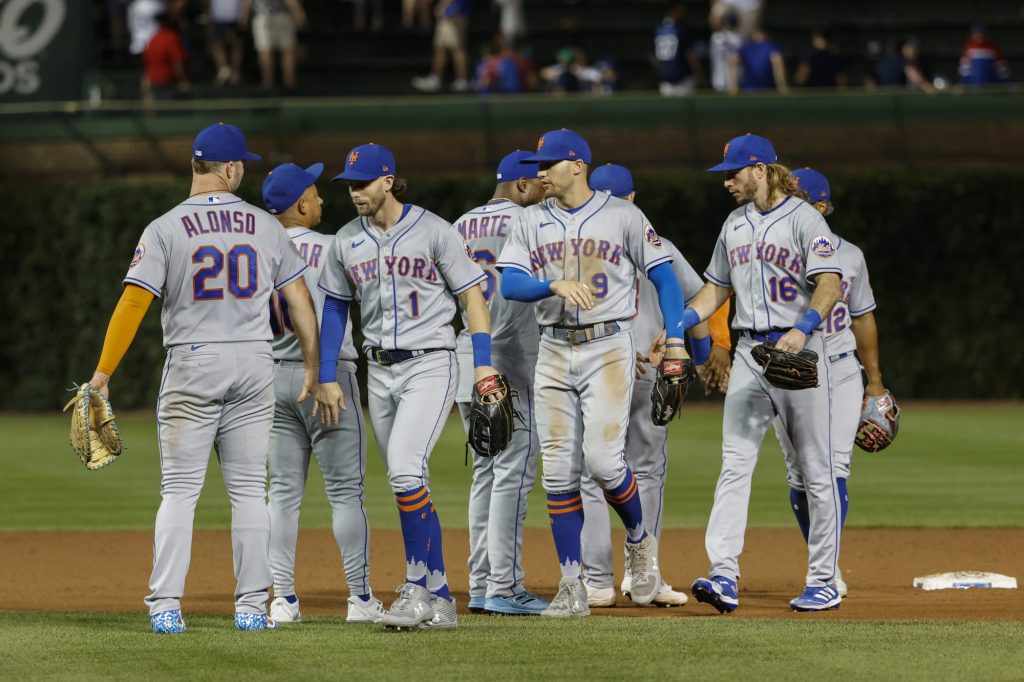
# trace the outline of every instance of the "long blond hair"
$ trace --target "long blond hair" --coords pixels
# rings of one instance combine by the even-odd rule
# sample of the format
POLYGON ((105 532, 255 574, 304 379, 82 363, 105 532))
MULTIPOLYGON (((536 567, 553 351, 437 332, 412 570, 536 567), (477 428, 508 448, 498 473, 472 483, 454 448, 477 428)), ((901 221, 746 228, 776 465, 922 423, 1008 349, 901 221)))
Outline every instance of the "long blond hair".
POLYGON ((785 195, 794 196, 810 203, 810 199, 808 195, 799 185, 789 168, 781 164, 775 163, 766 165, 767 173, 766 177, 768 188, 768 198, 769 204, 774 204, 776 199, 780 199, 785 195))

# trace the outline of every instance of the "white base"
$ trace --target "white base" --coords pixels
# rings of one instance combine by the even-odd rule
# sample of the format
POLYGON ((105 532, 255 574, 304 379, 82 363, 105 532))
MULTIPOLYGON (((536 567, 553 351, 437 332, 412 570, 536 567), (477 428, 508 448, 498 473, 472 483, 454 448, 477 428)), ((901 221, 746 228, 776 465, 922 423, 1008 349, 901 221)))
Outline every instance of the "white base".
POLYGON ((927 591, 943 589, 994 588, 1009 589, 1017 589, 1017 578, 990 572, 968 571, 956 571, 952 572, 934 574, 915 578, 913 586, 927 591))

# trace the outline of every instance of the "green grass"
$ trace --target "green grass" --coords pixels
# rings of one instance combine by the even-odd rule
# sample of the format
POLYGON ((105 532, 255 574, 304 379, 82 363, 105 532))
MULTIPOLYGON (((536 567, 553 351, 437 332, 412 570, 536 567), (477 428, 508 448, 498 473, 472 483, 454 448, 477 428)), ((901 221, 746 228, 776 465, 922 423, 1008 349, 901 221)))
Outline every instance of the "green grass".
POLYGON ((349 679, 353 680, 466 679, 491 681, 529 679, 723 679, 804 680, 813 679, 874 680, 1019 680, 1024 666, 1024 625, 1010 622, 975 623, 919 622, 756 621, 725 618, 596 618, 555 622, 541 619, 463 616, 458 631, 390 633, 377 626, 346 626, 340 618, 318 618, 272 633, 236 633, 228 616, 191 616, 187 634, 173 637, 150 635, 145 614, 47 614, 0 612, 0 668, 7 679, 245 679, 349 679))
MULTIPOLYGON (((851 507, 849 526, 1024 527, 1024 469, 1019 462, 1024 449, 1024 405, 974 404, 962 406, 909 405, 905 407, 899 439, 889 450, 873 456, 856 450, 853 476, 850 481, 851 507)), ((150 528, 159 502, 159 471, 153 418, 135 414, 120 419, 128 448, 118 462, 99 472, 87 472, 77 461, 67 443, 68 420, 62 415, 0 415, 0 463, 5 474, 0 478, 0 498, 5 500, 5 514, 0 515, 0 530, 104 528, 150 528)), ((693 408, 671 426, 670 461, 666 493, 665 527, 704 527, 719 470, 721 430, 720 407, 693 408)), ((472 469, 463 466, 464 438, 458 421, 451 419, 430 461, 432 492, 446 527, 466 527, 466 502, 472 469)), ((773 435, 767 436, 754 482, 750 517, 752 526, 791 526, 783 462, 773 435)), ((369 519, 373 527, 397 527, 398 520, 381 462, 371 439, 366 487, 369 519)), ((196 514, 196 527, 228 527, 229 508, 216 459, 211 458, 206 487, 196 514)), ((318 470, 312 467, 302 522, 305 527, 330 527, 329 511, 318 470)), ((529 524, 536 527, 547 526, 539 483, 530 499, 529 524)))

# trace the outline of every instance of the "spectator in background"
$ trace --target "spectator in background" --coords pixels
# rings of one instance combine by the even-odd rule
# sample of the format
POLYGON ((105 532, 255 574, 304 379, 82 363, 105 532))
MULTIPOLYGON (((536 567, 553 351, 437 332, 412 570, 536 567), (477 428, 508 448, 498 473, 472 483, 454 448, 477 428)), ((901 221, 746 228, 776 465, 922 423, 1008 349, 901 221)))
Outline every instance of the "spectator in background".
POLYGON ((431 25, 431 0, 402 0, 402 27, 406 29, 413 29, 416 23, 419 29, 425 31, 429 29, 431 25))
POLYGON ((669 97, 685 96, 693 93, 699 82, 703 80, 700 60, 694 49, 694 41, 685 21, 685 6, 678 2, 670 5, 661 23, 655 31, 654 46, 654 63, 659 77, 659 90, 662 96, 669 97))
POLYGON ((811 45, 801 51, 797 68, 794 78, 794 84, 798 87, 827 88, 845 87, 847 83, 845 68, 845 60, 840 56, 832 43, 828 30, 817 30, 812 35, 811 45))
MULTIPOLYGON (((732 83, 738 83, 743 91, 753 91, 775 89, 781 94, 788 94, 784 62, 778 46, 768 38, 763 30, 757 29, 751 34, 751 39, 743 44, 731 61, 733 73, 730 77, 732 83)), ((736 94, 737 90, 733 89, 731 94, 736 94)))
POLYGON ((349 0, 353 6, 353 27, 358 31, 365 31, 367 27, 367 4, 369 4, 371 17, 370 22, 370 29, 374 32, 379 32, 383 27, 384 18, 383 9, 383 0, 349 0))
POLYGON ((525 15, 523 9, 523 0, 493 0, 494 5, 498 7, 500 11, 499 29, 504 39, 510 43, 526 35, 526 30, 525 15))
POLYGON ((1009 68, 999 45, 988 37, 985 27, 980 24, 975 24, 970 30, 969 35, 962 52, 959 67, 960 83, 974 86, 1009 82, 1010 78, 1009 68))
POLYGON ((589 92, 597 94, 611 94, 619 88, 617 69, 614 59, 607 57, 590 65, 585 51, 581 48, 566 47, 556 52, 556 63, 541 69, 541 76, 550 92, 557 94, 569 92, 589 92))
POLYGON ((737 28, 738 22, 735 13, 730 13, 723 16, 718 27, 711 33, 710 40, 709 58, 711 71, 711 82, 713 89, 719 92, 733 92, 739 87, 735 80, 736 74, 730 65, 743 43, 743 39, 737 28))
POLYGON ((126 56, 128 47, 127 12, 129 0, 106 0, 106 10, 110 40, 111 53, 120 60, 126 56))
POLYGON ((875 66, 873 76, 866 79, 866 85, 870 90, 877 86, 887 87, 912 87, 928 93, 934 93, 935 89, 930 80, 930 75, 920 56, 920 46, 916 38, 908 37, 900 46, 898 51, 893 48, 891 44, 887 45, 884 53, 875 66))
POLYGON ((241 13, 241 0, 208 0, 210 21, 209 28, 209 43, 211 56, 217 68, 215 83, 220 87, 227 83, 234 84, 239 83, 243 52, 243 41, 239 28, 239 21, 241 13))
POLYGON ((290 92, 296 89, 296 29, 306 24, 306 15, 299 0, 242 0, 242 7, 239 21, 243 30, 251 22, 254 44, 258 57, 261 76, 261 86, 268 92, 273 90, 275 82, 274 53, 279 51, 281 60, 282 82, 285 91, 290 92))
POLYGON ((128 6, 127 13, 127 20, 130 39, 129 50, 132 54, 141 56, 151 39, 156 33, 160 27, 157 17, 167 11, 166 3, 162 0, 132 0, 128 6))
POLYGON ((477 90, 482 94, 500 93, 505 94, 512 94, 537 89, 537 75, 532 62, 520 53, 513 44, 500 35, 497 39, 498 46, 484 59, 477 72, 477 90))
POLYGON ((163 100, 171 99, 188 90, 189 84, 185 69, 186 55, 181 37, 167 13, 157 14, 158 29, 143 51, 144 73, 143 89, 147 99, 163 100))
POLYGON ((436 8, 437 24, 435 28, 433 62, 431 73, 427 76, 414 78, 412 82, 414 88, 422 92, 436 92, 440 90, 449 52, 451 56, 455 78, 451 88, 456 92, 464 92, 469 89, 468 72, 468 32, 469 20, 472 8, 472 0, 440 0, 436 8))
POLYGON ((736 17, 737 27, 739 32, 744 40, 750 40, 754 34, 761 26, 761 19, 764 7, 764 0, 711 0, 711 5, 709 17, 709 25, 713 31, 719 30, 722 26, 725 17, 731 15, 736 17))

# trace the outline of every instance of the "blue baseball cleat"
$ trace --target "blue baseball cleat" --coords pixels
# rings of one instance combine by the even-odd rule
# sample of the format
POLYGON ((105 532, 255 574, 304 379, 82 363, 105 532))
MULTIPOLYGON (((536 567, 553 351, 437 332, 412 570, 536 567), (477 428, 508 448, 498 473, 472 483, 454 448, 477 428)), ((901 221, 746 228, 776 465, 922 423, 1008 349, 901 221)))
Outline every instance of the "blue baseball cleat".
POLYGON ((484 596, 473 596, 469 598, 468 608, 471 613, 478 614, 486 613, 485 605, 486 599, 484 596))
POLYGON ((252 631, 273 630, 278 628, 277 622, 270 618, 265 614, 235 612, 235 628, 240 631, 252 631))
POLYGON ((835 584, 830 585, 809 587, 799 596, 790 601, 791 608, 795 611, 801 612, 820 611, 838 609, 842 603, 842 598, 835 584))
POLYGON ((152 631, 157 634, 179 634, 186 631, 186 625, 182 617, 180 609, 175 609, 151 614, 151 621, 152 631))
POLYGON ((702 578, 695 580, 691 587, 692 593, 696 600, 711 605, 721 613, 732 613, 738 606, 738 592, 736 583, 732 580, 722 576, 715 576, 710 579, 702 578))
POLYGON ((538 615, 549 607, 550 603, 525 590, 508 597, 487 597, 485 603, 485 609, 489 612, 507 615, 538 615))

